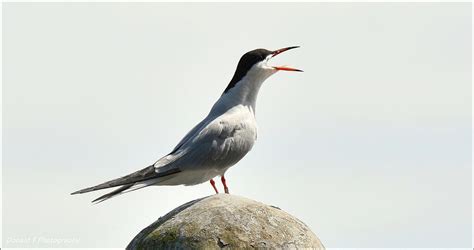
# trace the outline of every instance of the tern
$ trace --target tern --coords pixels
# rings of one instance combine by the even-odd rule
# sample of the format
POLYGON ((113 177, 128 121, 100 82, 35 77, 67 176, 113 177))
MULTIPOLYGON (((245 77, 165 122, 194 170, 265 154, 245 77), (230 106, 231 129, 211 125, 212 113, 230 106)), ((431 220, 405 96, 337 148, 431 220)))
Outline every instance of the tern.
POLYGON ((115 187, 119 188, 96 199, 91 202, 102 202, 117 195, 153 185, 195 185, 209 181, 216 193, 218 193, 213 177, 220 176, 225 193, 230 193, 224 175, 229 168, 241 160, 252 148, 257 138, 257 125, 255 116, 257 96, 260 88, 265 80, 278 71, 292 71, 303 72, 301 70, 285 66, 269 66, 268 61, 281 53, 300 46, 293 46, 272 51, 265 49, 255 49, 244 54, 239 61, 235 72, 230 82, 205 118, 189 131, 171 152, 158 160, 153 164, 145 168, 125 176, 74 192, 71 194, 80 194, 115 187))

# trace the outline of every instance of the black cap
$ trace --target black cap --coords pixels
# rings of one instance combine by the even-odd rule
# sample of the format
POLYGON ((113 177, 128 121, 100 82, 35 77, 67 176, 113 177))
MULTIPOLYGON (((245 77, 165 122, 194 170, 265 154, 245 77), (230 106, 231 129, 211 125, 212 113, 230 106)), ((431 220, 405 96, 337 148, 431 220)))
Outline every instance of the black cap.
POLYGON ((252 67, 254 65, 262 61, 269 55, 273 53, 273 51, 271 51, 264 49, 256 49, 246 53, 241 57, 234 75, 224 92, 225 93, 236 85, 247 73, 252 67))

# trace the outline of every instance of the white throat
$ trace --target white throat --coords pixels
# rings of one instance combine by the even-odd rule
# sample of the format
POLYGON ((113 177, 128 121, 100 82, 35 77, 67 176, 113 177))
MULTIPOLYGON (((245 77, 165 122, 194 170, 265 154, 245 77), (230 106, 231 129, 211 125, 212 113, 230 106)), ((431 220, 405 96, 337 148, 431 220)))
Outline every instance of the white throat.
POLYGON ((257 97, 259 92, 260 88, 265 80, 277 71, 269 67, 265 67, 264 65, 259 63, 253 66, 242 79, 235 84, 235 86, 230 89, 221 96, 214 105, 212 109, 211 108, 211 113, 223 113, 234 106, 241 105, 249 107, 255 113, 257 97))

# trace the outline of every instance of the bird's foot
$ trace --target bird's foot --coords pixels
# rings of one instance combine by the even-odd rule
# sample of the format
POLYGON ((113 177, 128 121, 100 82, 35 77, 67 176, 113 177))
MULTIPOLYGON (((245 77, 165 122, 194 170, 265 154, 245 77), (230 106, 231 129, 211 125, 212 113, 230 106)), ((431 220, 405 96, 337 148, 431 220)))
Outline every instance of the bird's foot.
POLYGON ((226 184, 226 180, 223 174, 221 177, 221 180, 224 187, 224 190, 226 194, 229 194, 229 189, 226 184))
POLYGON ((217 195, 219 193, 215 185, 215 183, 213 179, 212 180, 211 178, 210 183, 215 191, 217 195))

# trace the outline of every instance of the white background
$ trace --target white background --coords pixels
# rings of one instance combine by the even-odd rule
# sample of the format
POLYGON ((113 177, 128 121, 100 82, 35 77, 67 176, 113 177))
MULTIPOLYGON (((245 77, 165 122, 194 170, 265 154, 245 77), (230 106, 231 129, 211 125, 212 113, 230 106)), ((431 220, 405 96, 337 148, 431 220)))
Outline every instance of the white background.
POLYGON ((297 4, 269 3, 256 4, 84 3, 69 4, 63 3, 5 3, 3 11, 3 247, 124 247, 143 228, 173 208, 192 199, 213 194, 208 183, 191 187, 152 187, 118 197, 98 205, 89 204, 99 193, 70 197, 70 192, 142 169, 170 151, 186 132, 204 117, 230 80, 241 54, 259 47, 271 49, 295 45, 303 46, 280 56, 272 62, 304 69, 304 73, 281 72, 268 79, 261 90, 257 108, 259 136, 254 150, 226 174, 232 193, 278 206, 307 223, 327 247, 471 247, 471 7, 469 3, 301 3, 297 4))

